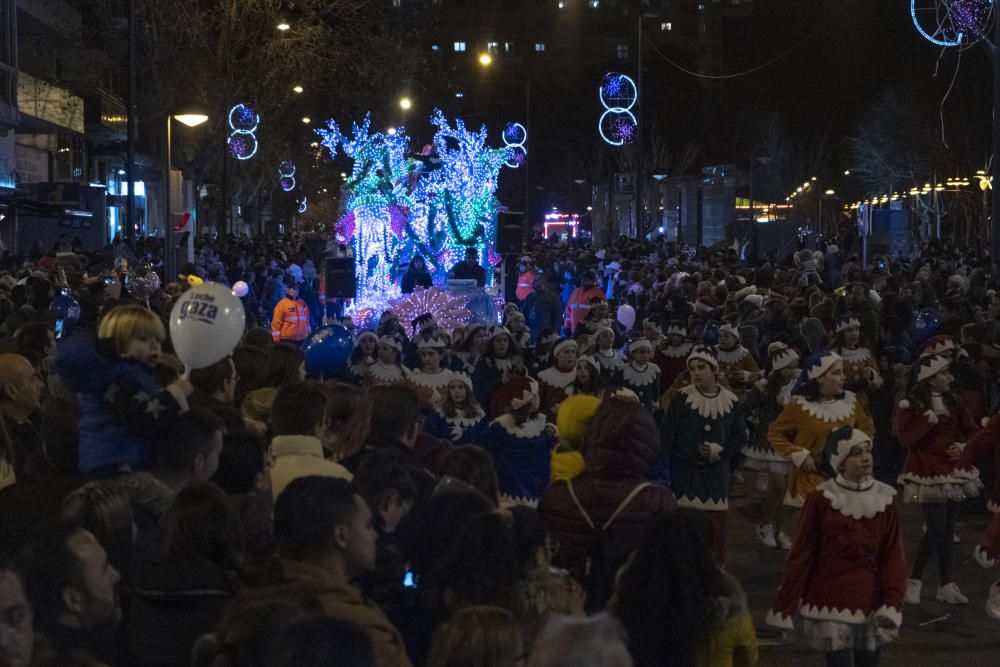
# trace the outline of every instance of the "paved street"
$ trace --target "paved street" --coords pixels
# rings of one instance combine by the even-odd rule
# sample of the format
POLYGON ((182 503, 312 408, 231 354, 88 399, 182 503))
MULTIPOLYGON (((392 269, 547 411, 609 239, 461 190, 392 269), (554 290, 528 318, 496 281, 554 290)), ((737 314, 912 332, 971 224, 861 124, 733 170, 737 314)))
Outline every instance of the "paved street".
MULTIPOLYGON (((923 603, 917 608, 907 606, 904 610, 904 625, 899 639, 883 653, 882 667, 1000 666, 1000 622, 986 617, 983 607, 990 584, 1000 575, 1000 571, 984 571, 970 559, 970 554, 989 519, 983 509, 982 513, 966 512, 960 516, 956 579, 959 586, 970 599, 970 605, 963 607, 948 606, 933 600, 937 585, 936 563, 932 561, 926 572, 923 603)), ((742 582, 748 596, 761 642, 761 666, 773 667, 823 665, 822 656, 818 653, 783 643, 779 635, 765 626, 763 620, 780 580, 783 561, 782 552, 766 549, 756 541, 753 532, 759 510, 757 503, 738 498, 733 501, 728 523, 729 531, 728 554, 729 568, 742 582)), ((919 538, 922 516, 919 506, 904 505, 903 516, 907 556, 912 556, 919 538)), ((752 485, 752 475, 747 475, 747 482, 752 485)))

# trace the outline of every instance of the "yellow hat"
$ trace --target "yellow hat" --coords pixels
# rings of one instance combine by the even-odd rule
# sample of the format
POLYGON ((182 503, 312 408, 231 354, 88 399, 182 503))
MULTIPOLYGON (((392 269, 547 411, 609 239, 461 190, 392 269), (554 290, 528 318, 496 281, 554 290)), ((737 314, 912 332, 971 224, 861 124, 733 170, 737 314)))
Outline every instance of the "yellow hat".
POLYGON ((597 411, 601 401, 595 397, 584 395, 575 395, 567 398, 560 404, 557 415, 556 424, 559 435, 566 438, 582 438, 591 419, 597 411))
POLYGON ((190 287, 195 287, 203 284, 204 281, 196 275, 187 275, 187 282, 190 287))

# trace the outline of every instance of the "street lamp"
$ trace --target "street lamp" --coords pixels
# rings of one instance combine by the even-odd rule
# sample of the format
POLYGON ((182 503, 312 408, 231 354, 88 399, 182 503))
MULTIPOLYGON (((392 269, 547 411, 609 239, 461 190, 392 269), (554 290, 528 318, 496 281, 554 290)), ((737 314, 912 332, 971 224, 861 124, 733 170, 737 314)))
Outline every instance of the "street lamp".
POLYGON ((478 58, 479 64, 482 66, 487 67, 491 65, 493 60, 492 56, 488 53, 482 53, 478 58))
MULTIPOLYGON (((199 109, 188 107, 182 113, 166 116, 166 134, 164 166, 164 282, 169 282, 176 279, 177 271, 177 256, 174 244, 174 232, 171 211, 171 183, 172 161, 172 120, 175 119, 188 127, 195 127, 204 123, 208 120, 208 115, 199 109)), ((130 182, 130 189, 134 186, 130 182)))
POLYGON ((307 116, 301 118, 301 120, 303 124, 307 124, 311 123, 311 118, 307 116))
POLYGON ((277 23, 276 27, 278 30, 283 32, 290 29, 290 25, 286 20, 281 20, 277 23))
POLYGON ((412 106, 412 102, 409 97, 402 97, 399 102, 399 106, 404 110, 409 110, 412 106))
POLYGON ((293 87, 293 92, 299 94, 303 93, 304 89, 301 85, 297 85, 293 87))
MULTIPOLYGON (((818 198, 818 209, 817 232, 823 233, 823 218, 822 214, 823 204, 823 200, 836 199, 836 193, 833 189, 829 189, 824 192, 824 194, 818 198)), ((832 229, 828 231, 832 231, 832 229)))

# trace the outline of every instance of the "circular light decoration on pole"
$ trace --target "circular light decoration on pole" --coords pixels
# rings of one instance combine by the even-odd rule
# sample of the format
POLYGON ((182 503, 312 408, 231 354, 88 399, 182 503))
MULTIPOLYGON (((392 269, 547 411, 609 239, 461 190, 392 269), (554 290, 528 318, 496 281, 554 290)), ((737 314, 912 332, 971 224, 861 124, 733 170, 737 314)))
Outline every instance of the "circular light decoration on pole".
POLYGON ((621 73, 608 73, 603 79, 599 88, 599 98, 606 111, 601 115, 598 125, 599 134, 604 141, 613 146, 621 146, 634 141, 638 122, 631 110, 636 103, 638 96, 637 86, 631 78, 621 73))
POLYGON ((229 110, 228 121, 231 133, 228 139, 229 152, 238 160, 249 160, 255 155, 258 149, 258 145, 255 133, 259 125, 260 119, 259 115, 249 106, 241 103, 234 106, 229 110))
POLYGON ((515 122, 510 122, 505 128, 502 137, 505 145, 508 149, 508 159, 504 164, 511 168, 517 168, 525 162, 527 158, 527 149, 525 145, 527 142, 527 130, 522 124, 515 122))
POLYGON ((288 192, 292 190, 296 187, 295 172, 296 174, 296 167, 294 163, 290 161, 284 161, 279 165, 278 172, 280 177, 279 180, 279 185, 283 191, 288 192))
POLYGON ((308 205, 307 197, 303 196, 302 198, 297 201, 297 211, 300 215, 306 212, 308 205))
POLYGON ((968 48, 986 36, 992 18, 994 0, 910 0, 910 8, 911 18, 918 32, 926 39, 935 45, 947 48, 951 47, 968 48))

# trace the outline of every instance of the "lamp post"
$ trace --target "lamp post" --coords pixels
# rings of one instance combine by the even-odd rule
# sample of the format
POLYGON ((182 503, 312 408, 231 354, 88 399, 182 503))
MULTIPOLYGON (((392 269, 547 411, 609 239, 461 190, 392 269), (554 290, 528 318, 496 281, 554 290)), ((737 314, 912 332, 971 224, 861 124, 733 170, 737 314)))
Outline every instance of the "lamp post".
POLYGON ((836 193, 833 189, 828 189, 818 199, 819 208, 818 208, 817 233, 822 233, 824 228, 822 213, 824 200, 831 200, 836 198, 836 193))
POLYGON ((172 120, 175 119, 188 127, 195 127, 204 123, 208 120, 208 115, 197 109, 185 109, 184 113, 172 115, 168 114, 166 118, 166 133, 164 167, 164 222, 165 226, 164 237, 164 280, 165 284, 175 279, 177 274, 176 249, 174 245, 174 233, 171 212, 171 199, 170 194, 172 163, 172 120))

